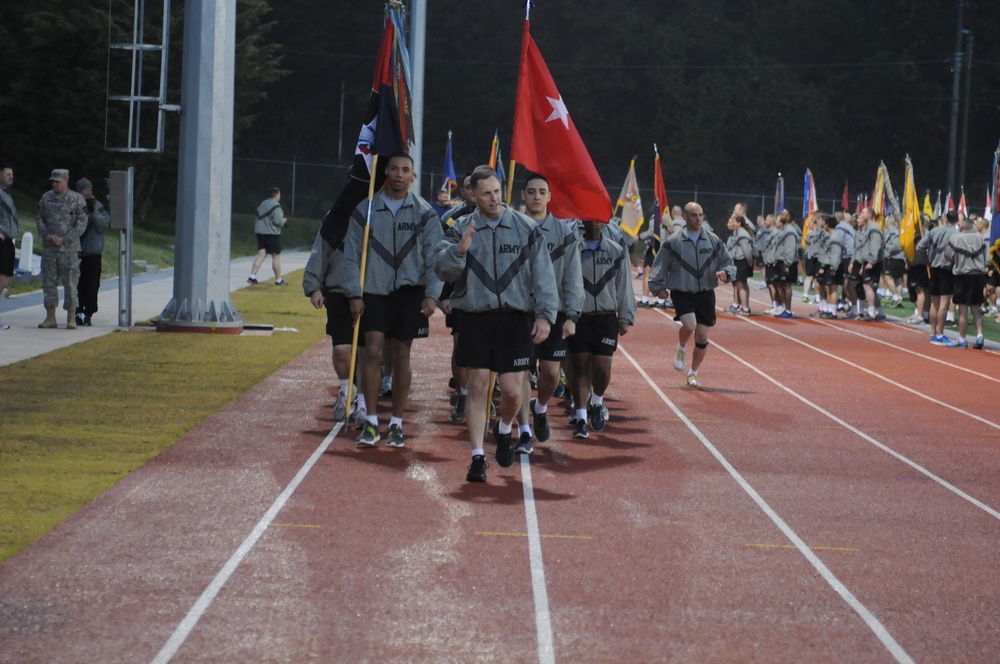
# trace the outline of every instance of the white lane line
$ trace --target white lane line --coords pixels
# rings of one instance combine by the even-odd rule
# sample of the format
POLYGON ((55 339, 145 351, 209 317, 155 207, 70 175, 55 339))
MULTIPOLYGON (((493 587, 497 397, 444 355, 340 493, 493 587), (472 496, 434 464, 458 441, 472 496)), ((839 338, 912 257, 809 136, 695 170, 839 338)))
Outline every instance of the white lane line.
POLYGON ((776 330, 770 327, 743 317, 747 323, 755 326, 821 354, 881 380, 916 396, 975 420, 1000 431, 1000 424, 996 423, 952 405, 926 395, 918 391, 846 359, 823 350, 817 347, 776 330))
POLYGON ((520 455, 520 463, 528 541, 532 587, 535 606, 535 617, 537 637, 538 661, 542 664, 555 664, 555 657, 549 605, 548 601, 537 515, 535 507, 529 455, 520 455))
MULTIPOLYGON (((865 340, 887 346, 895 350, 915 356, 925 360, 943 365, 956 370, 962 371, 993 382, 1000 383, 1000 379, 974 370, 952 364, 948 362, 922 353, 898 346, 892 343, 871 337, 856 331, 819 319, 809 319, 812 323, 817 323, 843 333, 853 335, 865 340)), ((915 329, 902 323, 886 321, 884 325, 909 331, 920 332, 923 336, 923 331, 915 329)), ((983 354, 996 354, 990 350, 983 350, 983 354)), ((757 321, 747 321, 753 323, 757 321)))
POLYGON ((152 664, 165 664, 171 660, 181 647, 214 600, 218 593, 268 528, 291 496, 343 427, 344 422, 338 422, 309 458, 267 511, 251 532, 232 555, 198 599, 153 660, 152 664))
POLYGON ((977 507, 996 519, 1000 520, 1000 512, 994 509, 968 494, 914 461, 899 453, 798 393, 727 349, 723 347, 713 343, 714 347, 753 371, 785 392, 859 437, 937 483, 944 488, 977 507))
POLYGON ((631 355, 619 345, 619 349, 664 403, 668 406, 739 485, 807 560, 828 584, 861 618, 898 663, 913 663, 912 659, 882 624, 853 594, 833 573, 778 514, 768 504, 706 437, 665 394, 631 355))

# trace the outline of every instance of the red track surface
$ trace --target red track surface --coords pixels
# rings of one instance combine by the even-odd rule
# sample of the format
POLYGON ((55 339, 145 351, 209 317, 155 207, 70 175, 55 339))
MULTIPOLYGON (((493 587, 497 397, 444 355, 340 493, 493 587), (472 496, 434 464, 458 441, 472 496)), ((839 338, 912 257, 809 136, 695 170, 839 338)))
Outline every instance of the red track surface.
POLYGON ((449 422, 445 383, 450 342, 437 315, 430 340, 415 343, 415 380, 405 449, 356 450, 352 430, 339 433, 233 568, 216 596, 202 601, 197 618, 179 631, 182 621, 331 429, 332 377, 325 340, 0 568, 0 662, 152 662, 162 648, 178 662, 760 661, 787 662, 995 661, 1000 644, 1000 552, 1000 417, 1000 359, 995 353, 944 349, 900 325, 720 316, 698 390, 688 389, 671 365, 677 328, 662 312, 640 309, 638 325, 622 341, 609 394, 612 418, 605 433, 572 440, 560 406, 553 407, 553 439, 530 457, 532 503, 526 508, 523 469, 491 466, 487 485, 464 483, 469 454, 464 429, 449 422), (541 559, 532 566, 526 515, 537 514, 541 559), (538 591, 546 591, 548 613, 539 613, 538 591))

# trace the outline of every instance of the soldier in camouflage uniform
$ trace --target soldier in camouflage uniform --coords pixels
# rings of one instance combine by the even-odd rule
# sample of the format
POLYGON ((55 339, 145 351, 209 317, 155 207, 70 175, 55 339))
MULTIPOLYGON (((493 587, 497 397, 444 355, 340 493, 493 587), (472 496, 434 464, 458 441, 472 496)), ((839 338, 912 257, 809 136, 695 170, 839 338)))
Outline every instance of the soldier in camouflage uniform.
POLYGON ((57 328, 55 313, 58 302, 58 282, 62 281, 64 289, 64 305, 68 313, 67 329, 76 329, 77 287, 80 272, 79 265, 80 237, 87 227, 88 214, 84 196, 74 191, 70 191, 68 186, 69 172, 64 169, 54 169, 50 178, 52 190, 44 194, 40 200, 37 218, 38 230, 43 242, 42 267, 44 303, 47 318, 38 327, 43 328, 57 328))

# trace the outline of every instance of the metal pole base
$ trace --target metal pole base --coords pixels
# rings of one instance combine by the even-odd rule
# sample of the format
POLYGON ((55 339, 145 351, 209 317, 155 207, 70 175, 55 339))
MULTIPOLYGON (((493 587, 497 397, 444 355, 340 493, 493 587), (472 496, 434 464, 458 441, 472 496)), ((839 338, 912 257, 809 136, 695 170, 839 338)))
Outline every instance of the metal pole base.
POLYGON ((176 299, 172 299, 161 314, 157 324, 157 331, 221 334, 241 334, 243 330, 243 321, 230 301, 210 302, 206 310, 201 300, 192 303, 185 299, 178 304, 176 299))

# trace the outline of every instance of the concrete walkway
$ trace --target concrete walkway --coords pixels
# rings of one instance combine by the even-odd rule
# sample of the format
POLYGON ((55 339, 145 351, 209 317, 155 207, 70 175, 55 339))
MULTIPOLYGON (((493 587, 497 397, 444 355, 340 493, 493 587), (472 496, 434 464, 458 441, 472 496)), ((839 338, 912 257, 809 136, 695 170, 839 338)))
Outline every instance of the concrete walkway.
MULTIPOLYGON (((0 331, 0 366, 4 366, 118 330, 118 311, 119 281, 117 277, 103 281, 99 294, 99 312, 93 319, 93 325, 72 330, 65 329, 66 313, 62 308, 62 294, 60 288, 60 307, 57 311, 58 329, 38 329, 38 324, 45 318, 42 291, 13 296, 7 300, 0 301, 0 322, 10 324, 10 329, 0 331)), ((132 323, 146 321, 158 316, 173 296, 173 268, 156 272, 140 274, 133 277, 132 294, 132 323)), ((230 292, 247 287, 246 280, 254 257, 234 259, 230 265, 230 292)), ((284 251, 282 255, 282 271, 287 274, 304 268, 310 251, 284 251)), ((268 259, 260 271, 260 278, 273 280, 268 259)), ((290 284, 290 288, 302 288, 298 279, 290 284)))

